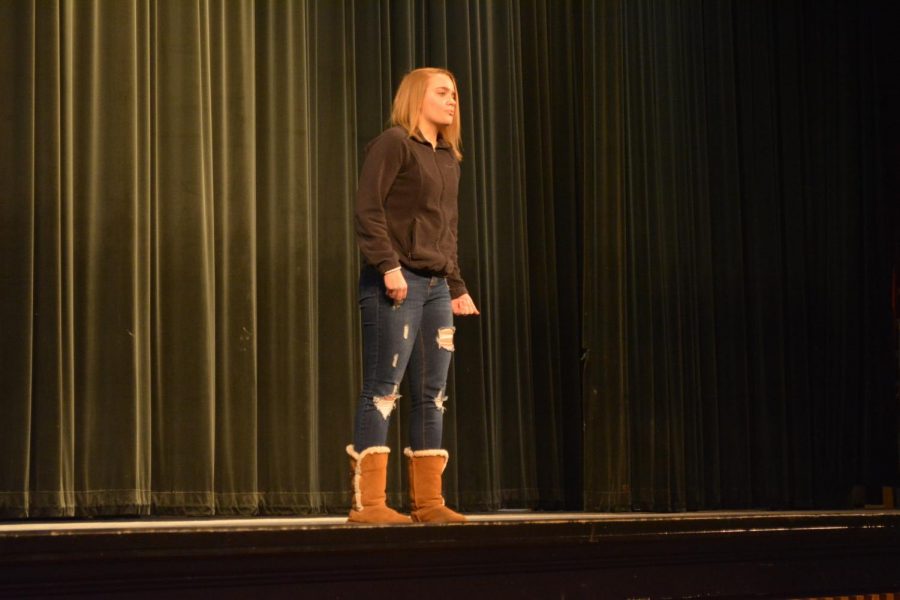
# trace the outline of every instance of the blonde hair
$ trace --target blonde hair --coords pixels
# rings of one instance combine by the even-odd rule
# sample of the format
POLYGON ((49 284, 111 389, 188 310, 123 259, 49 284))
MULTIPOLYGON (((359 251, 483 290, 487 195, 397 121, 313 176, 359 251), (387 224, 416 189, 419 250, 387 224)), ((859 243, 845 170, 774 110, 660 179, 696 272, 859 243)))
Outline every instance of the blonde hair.
MULTIPOLYGON (((392 125, 403 126, 410 136, 417 130, 422 105, 430 78, 434 75, 443 74, 450 78, 456 89, 457 85, 454 75, 446 69, 427 67, 413 70, 405 75, 398 88, 394 99, 391 118, 392 125)), ((439 126, 439 131, 443 138, 451 147, 452 153, 458 161, 462 161, 460 133, 460 115, 458 93, 457 89, 457 105, 455 117, 450 125, 439 126)))

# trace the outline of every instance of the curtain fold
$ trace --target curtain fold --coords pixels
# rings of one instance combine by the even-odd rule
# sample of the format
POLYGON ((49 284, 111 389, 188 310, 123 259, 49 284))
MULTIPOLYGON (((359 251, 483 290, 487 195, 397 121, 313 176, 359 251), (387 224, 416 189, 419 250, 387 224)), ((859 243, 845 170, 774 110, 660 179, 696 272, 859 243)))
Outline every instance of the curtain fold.
MULTIPOLYGON (((257 197, 272 199, 257 207, 258 322, 258 456, 267 460, 257 460, 262 510, 268 513, 315 512, 340 503, 338 494, 320 491, 315 483, 318 440, 311 428, 297 425, 317 422, 318 363, 315 349, 319 341, 313 308, 317 305, 313 280, 316 239, 315 205, 305 199, 311 198, 314 181, 314 164, 308 151, 314 139, 313 121, 315 102, 310 99, 310 51, 305 43, 296 43, 309 35, 311 20, 306 3, 280 3, 268 11, 258 11, 256 16, 257 168, 257 197)), ((352 362, 354 353, 344 356, 352 362)))
POLYGON ((581 194, 583 198, 583 266, 581 276, 582 316, 582 354, 580 359, 583 404, 584 458, 582 462, 584 507, 607 509, 629 507, 631 462, 629 451, 629 391, 626 320, 627 316, 625 203, 626 167, 625 141, 628 131, 625 120, 624 85, 626 81, 623 2, 586 3, 581 22, 583 45, 580 56, 582 75, 580 105, 584 133, 580 140, 581 170, 581 194))

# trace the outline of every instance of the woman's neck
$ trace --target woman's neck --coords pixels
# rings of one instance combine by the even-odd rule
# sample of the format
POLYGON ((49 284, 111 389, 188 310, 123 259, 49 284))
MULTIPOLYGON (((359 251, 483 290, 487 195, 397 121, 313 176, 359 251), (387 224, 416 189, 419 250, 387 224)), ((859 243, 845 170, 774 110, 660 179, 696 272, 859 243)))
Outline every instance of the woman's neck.
POLYGON ((421 118, 418 124, 419 131, 420 131, 425 139, 432 145, 433 149, 436 148, 437 143, 438 129, 436 125, 421 118))

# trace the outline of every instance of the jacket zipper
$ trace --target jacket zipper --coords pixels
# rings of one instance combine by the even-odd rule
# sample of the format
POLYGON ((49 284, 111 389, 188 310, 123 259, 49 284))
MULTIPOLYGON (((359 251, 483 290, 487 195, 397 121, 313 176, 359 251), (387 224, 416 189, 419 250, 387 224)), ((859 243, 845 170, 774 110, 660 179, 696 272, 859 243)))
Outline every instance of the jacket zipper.
POLYGON ((440 253, 440 243, 446 228, 446 219, 443 206, 443 197, 445 186, 443 171, 437 161, 436 148, 433 154, 435 168, 440 178, 441 184, 441 191, 439 197, 439 212, 441 216, 441 229, 439 233, 439 236, 435 243, 435 247, 440 253))

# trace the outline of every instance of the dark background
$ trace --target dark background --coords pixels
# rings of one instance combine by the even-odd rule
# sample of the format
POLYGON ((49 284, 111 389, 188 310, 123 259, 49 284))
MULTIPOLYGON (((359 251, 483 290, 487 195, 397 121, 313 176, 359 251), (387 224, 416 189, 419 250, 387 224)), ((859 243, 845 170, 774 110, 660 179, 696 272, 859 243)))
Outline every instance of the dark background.
MULTIPOLYGON (((346 456, 359 384, 359 332, 355 292, 359 261, 352 230, 353 196, 362 147, 385 127, 393 92, 405 71, 424 64, 451 68, 459 82, 464 158, 460 197, 460 256, 464 276, 483 316, 459 321, 445 438, 452 459, 445 475, 447 501, 464 510, 520 508, 607 510, 846 507, 852 486, 898 484, 897 336, 891 312, 891 271, 898 263, 898 11, 893 2, 717 0, 252 2, 19 2, 0 3, 0 394, 0 514, 6 518, 135 514, 304 514, 346 510, 350 502, 346 456)), ((391 434, 390 502, 402 506, 405 409, 402 399, 391 434)))

